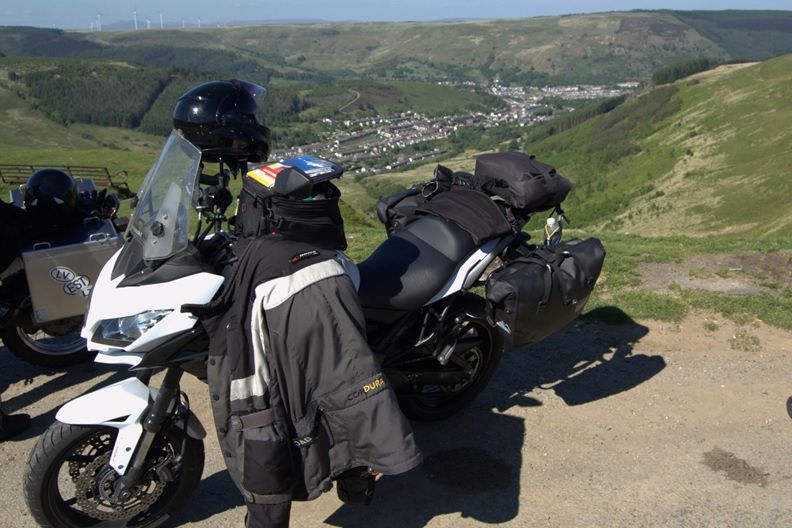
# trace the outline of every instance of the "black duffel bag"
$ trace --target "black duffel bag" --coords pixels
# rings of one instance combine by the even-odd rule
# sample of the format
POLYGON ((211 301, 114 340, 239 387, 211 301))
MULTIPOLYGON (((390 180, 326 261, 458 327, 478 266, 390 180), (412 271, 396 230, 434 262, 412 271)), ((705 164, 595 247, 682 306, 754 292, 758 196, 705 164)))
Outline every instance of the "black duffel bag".
POLYGON ((474 185, 481 190, 500 197, 514 208, 528 213, 548 210, 560 206, 572 188, 571 182, 557 172, 552 166, 538 161, 532 156, 518 152, 504 152, 480 155, 476 159, 474 185))
POLYGON ((378 200, 376 208, 378 218, 385 227, 389 237, 400 230, 417 217, 416 210, 427 202, 428 198, 423 193, 424 183, 399 192, 386 196, 382 197, 378 200))
POLYGON ((605 250, 601 242, 594 237, 582 241, 574 240, 550 246, 536 246, 520 257, 511 260, 489 277, 486 284, 486 295, 492 321, 508 335, 513 346, 518 347, 533 344, 547 337, 578 317, 585 305, 599 276, 605 256, 605 250))
POLYGON ((410 188, 387 196, 381 197, 378 201, 376 208, 378 218, 385 227, 389 237, 393 235, 419 216, 419 209, 435 196, 455 188, 472 189, 472 175, 464 172, 455 172, 448 168, 438 164, 434 171, 434 177, 431 181, 415 184, 410 188))

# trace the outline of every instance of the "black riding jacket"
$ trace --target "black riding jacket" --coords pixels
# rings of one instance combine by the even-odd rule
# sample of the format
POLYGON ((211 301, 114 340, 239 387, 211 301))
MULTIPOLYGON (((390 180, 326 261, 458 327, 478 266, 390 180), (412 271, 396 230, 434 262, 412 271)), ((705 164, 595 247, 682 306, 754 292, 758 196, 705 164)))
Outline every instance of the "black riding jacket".
POLYGON ((312 499, 331 488, 331 480, 348 469, 364 465, 383 474, 398 474, 417 466, 422 459, 409 424, 398 407, 396 398, 366 342, 364 318, 353 282, 347 275, 337 253, 276 237, 262 237, 251 242, 242 254, 223 294, 204 309, 202 321, 210 336, 208 378, 214 415, 221 447, 232 478, 250 503, 276 503, 293 499, 312 499))

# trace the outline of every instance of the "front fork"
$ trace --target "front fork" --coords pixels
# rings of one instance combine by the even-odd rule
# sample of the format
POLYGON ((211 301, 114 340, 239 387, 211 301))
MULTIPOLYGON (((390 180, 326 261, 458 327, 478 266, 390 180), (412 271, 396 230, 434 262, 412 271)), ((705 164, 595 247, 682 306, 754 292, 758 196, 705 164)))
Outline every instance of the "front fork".
MULTIPOLYGON (((168 418, 175 411, 174 406, 179 404, 178 398, 180 394, 179 385, 183 372, 180 368, 170 367, 166 372, 164 379, 152 404, 142 422, 143 431, 138 441, 137 447, 126 471, 114 484, 114 496, 123 501, 131 497, 132 491, 144 475, 146 470, 145 464, 151 447, 155 439, 163 430, 163 426, 168 418)), ((136 378, 146 385, 150 382, 152 371, 148 369, 137 374, 136 378)), ((186 419, 190 419, 189 415, 186 419)))
MULTIPOLYGON (((116 497, 128 496, 145 473, 146 461, 157 435, 166 431, 170 418, 180 412, 180 398, 179 383, 184 371, 178 367, 168 367, 160 389, 148 387, 153 372, 149 369, 139 371, 136 376, 84 395, 63 405, 56 415, 56 419, 66 424, 111 427, 118 430, 114 443, 109 464, 120 476, 116 481, 116 497)), ((185 434, 200 441, 207 434, 198 420, 190 410, 183 415, 184 422, 178 425, 184 429, 185 434)), ((162 472, 161 478, 168 479, 166 469, 158 469, 158 473, 162 472)))

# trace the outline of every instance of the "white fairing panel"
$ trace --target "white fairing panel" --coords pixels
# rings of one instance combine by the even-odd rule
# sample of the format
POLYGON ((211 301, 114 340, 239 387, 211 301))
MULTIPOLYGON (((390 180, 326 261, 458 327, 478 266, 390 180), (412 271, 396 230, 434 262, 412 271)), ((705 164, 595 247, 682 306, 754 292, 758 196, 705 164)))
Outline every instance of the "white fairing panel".
POLYGON ((496 249, 500 240, 496 239, 485 243, 463 262, 457 268, 446 284, 427 304, 428 305, 436 302, 461 290, 471 271, 484 261, 490 262, 497 256, 496 249))
POLYGON ((100 352, 115 352, 119 348, 96 342, 91 339, 101 321, 130 316, 152 310, 174 310, 133 343, 123 349, 127 353, 147 352, 170 337, 193 327, 198 319, 192 315, 180 312, 180 307, 184 304, 203 304, 209 302, 221 286, 224 280, 222 276, 204 272, 163 283, 137 286, 119 287, 124 275, 111 280, 112 270, 118 257, 117 252, 104 266, 96 281, 92 291, 90 304, 81 334, 88 342, 88 349, 100 352))
POLYGON ((78 425, 103 425, 119 429, 109 464, 120 474, 124 474, 142 434, 143 430, 141 421, 148 407, 150 399, 156 396, 156 389, 151 389, 136 378, 130 378, 84 395, 65 404, 56 414, 56 419, 63 423, 78 425))

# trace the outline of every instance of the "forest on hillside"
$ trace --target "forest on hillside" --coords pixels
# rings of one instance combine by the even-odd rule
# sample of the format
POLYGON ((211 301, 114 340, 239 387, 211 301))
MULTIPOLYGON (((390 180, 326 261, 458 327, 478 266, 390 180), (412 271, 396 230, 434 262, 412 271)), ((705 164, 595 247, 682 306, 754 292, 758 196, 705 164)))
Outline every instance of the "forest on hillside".
POLYGON ((22 74, 11 73, 8 78, 23 82, 27 89, 19 94, 31 99, 31 106, 43 112, 56 122, 61 124, 82 123, 129 128, 136 128, 169 81, 168 73, 157 69, 102 64, 94 65, 82 62, 66 62, 55 68, 22 74))

